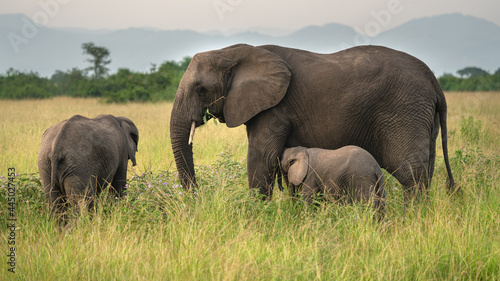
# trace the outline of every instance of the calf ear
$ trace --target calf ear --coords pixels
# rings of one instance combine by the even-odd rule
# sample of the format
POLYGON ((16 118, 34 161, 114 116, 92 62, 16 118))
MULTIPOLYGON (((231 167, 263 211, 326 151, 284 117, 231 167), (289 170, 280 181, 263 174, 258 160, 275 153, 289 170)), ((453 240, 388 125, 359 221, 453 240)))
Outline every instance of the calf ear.
POLYGON ((301 184, 304 180, 307 175, 309 164, 309 156, 306 148, 297 148, 295 152, 291 156, 289 160, 294 162, 290 166, 288 173, 288 180, 293 184, 297 186, 301 184))
POLYGON ((138 130, 134 123, 129 119, 125 117, 117 117, 120 123, 121 128, 125 135, 128 148, 128 157, 131 161, 134 167, 135 165, 136 167, 136 158, 135 156, 138 146, 139 137, 138 130))

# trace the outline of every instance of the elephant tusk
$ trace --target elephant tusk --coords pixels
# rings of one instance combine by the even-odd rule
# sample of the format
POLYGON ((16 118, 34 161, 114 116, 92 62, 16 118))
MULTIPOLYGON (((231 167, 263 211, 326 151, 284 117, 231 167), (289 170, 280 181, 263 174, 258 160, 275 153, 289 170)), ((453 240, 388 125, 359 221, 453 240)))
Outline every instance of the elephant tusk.
POLYGON ((188 145, 191 145, 193 140, 196 124, 194 120, 191 125, 190 135, 189 136, 188 145))

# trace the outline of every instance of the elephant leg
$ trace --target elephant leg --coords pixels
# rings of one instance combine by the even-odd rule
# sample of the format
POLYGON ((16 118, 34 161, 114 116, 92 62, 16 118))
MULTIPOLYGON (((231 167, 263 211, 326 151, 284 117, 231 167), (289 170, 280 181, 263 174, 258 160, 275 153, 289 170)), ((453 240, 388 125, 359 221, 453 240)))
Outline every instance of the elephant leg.
POLYGON ((66 200, 64 194, 61 189, 60 185, 56 181, 53 187, 52 184, 51 173, 50 162, 47 168, 39 168, 40 173, 40 177, 44 191, 45 196, 48 202, 49 202, 49 206, 55 216, 56 216, 58 224, 62 226, 66 223, 65 215, 66 207, 66 200))
POLYGON ((297 195, 297 188, 294 184, 290 183, 288 186, 288 190, 289 194, 290 197, 295 198, 297 195))
POLYGON ((374 216, 374 219, 379 222, 383 220, 385 216, 385 201, 386 197, 385 192, 383 180, 384 179, 380 178, 375 185, 374 194, 375 199, 374 202, 374 208, 377 212, 377 216, 374 216))
POLYGON ((392 174, 402 184, 403 188, 405 202, 408 202, 421 196, 422 195, 428 195, 428 189, 430 182, 430 172, 428 169, 429 165, 429 161, 421 160, 415 160, 413 161, 402 161, 400 165, 396 168, 388 169, 388 172, 392 174))
POLYGON ((119 167, 118 168, 113 178, 111 185, 113 190, 118 197, 122 197, 123 195, 124 188, 126 184, 127 168, 126 164, 123 168, 123 166, 119 167))
MULTIPOLYGON (((305 179, 302 185, 302 188, 301 193, 304 200, 308 203, 312 203, 314 195, 318 194, 319 188, 319 187, 314 178, 314 175, 308 175, 305 179)), ((325 192, 326 194, 326 189, 325 192)))
POLYGON ((336 202, 341 198, 341 194, 342 194, 340 186, 337 184, 331 179, 325 179, 324 186, 324 191, 325 199, 330 202, 336 202))
POLYGON ((383 184, 383 178, 380 178, 376 175, 372 176, 363 176, 354 181, 353 182, 354 193, 353 195, 354 201, 358 202, 362 202, 371 203, 375 212, 373 217, 374 221, 379 222, 385 217, 385 192, 383 184))
POLYGON ((82 207, 80 206, 86 205, 90 211, 94 206, 94 201, 96 196, 96 192, 98 187, 101 183, 97 180, 97 177, 90 175, 86 176, 68 176, 64 181, 64 187, 66 194, 68 203, 73 206, 82 207))
POLYGON ((248 147, 247 166, 249 187, 258 190, 263 199, 271 198, 275 179, 279 168, 279 158, 283 152, 288 134, 288 130, 286 125, 286 121, 281 119, 271 111, 267 111, 260 114, 258 118, 254 118, 247 123, 248 147))
POLYGON ((279 153, 274 153, 277 160, 273 161, 269 161, 261 150, 253 149, 249 148, 247 160, 248 180, 250 188, 258 190, 260 195, 262 195, 264 199, 271 198, 273 191, 273 185, 276 174, 274 167, 278 165, 277 157, 279 156, 279 153))
POLYGON ((374 189, 372 180, 364 177, 356 178, 353 177, 349 183, 348 193, 349 201, 352 202, 369 202, 372 197, 375 194, 371 191, 374 189))
POLYGON ((417 134, 414 132, 424 132, 433 125, 425 123, 423 124, 415 123, 407 128, 401 127, 389 128, 400 133, 395 135, 388 130, 385 134, 393 137, 382 140, 383 146, 383 154, 382 159, 377 159, 381 167, 394 176, 400 182, 403 187, 405 202, 408 202, 424 194, 427 195, 433 170, 435 150, 435 142, 433 138, 437 135, 432 131, 428 131, 428 134, 424 133, 417 134))
MULTIPOLYGON (((66 220, 65 217, 65 213, 67 208, 67 204, 66 199, 64 195, 59 188, 58 186, 57 188, 48 192, 49 193, 48 195, 49 205, 53 212, 56 216, 59 224, 62 225, 64 224, 66 220)), ((47 196, 47 192, 46 191, 46 196, 47 196)))
POLYGON ((67 201, 65 195, 59 190, 53 190, 50 192, 49 199, 49 205, 55 217, 56 217, 57 223, 60 226, 65 226, 67 223, 67 201))
POLYGON ((44 191, 45 196, 48 202, 51 209, 55 211, 57 209, 55 208, 58 198, 60 198, 62 195, 60 187, 57 183, 53 188, 52 185, 51 172, 50 168, 50 164, 49 162, 49 167, 46 169, 43 168, 39 169, 40 175, 40 180, 41 180, 44 191))

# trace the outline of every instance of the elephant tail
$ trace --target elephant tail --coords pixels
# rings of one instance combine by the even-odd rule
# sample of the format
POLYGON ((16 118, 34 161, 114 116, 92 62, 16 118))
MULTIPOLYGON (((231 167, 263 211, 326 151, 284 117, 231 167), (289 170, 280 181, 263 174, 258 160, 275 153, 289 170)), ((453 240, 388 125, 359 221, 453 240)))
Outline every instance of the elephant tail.
POLYGON ((447 109, 446 102, 444 98, 444 94, 442 94, 442 98, 439 101, 437 105, 437 115, 438 113, 441 129, 442 147, 443 151, 444 159, 448 176, 447 184, 449 193, 453 193, 455 190, 455 184, 452 173, 448 155, 447 138, 447 109))

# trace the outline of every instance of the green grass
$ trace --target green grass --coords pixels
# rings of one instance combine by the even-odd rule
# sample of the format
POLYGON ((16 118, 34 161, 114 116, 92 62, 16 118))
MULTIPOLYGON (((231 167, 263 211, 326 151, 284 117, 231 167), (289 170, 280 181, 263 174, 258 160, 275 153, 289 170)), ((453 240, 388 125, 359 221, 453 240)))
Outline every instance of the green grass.
MULTIPOLYGON (((500 280, 500 151, 499 147, 500 93, 449 93, 448 97, 451 164, 457 184, 463 189, 461 193, 450 197, 445 191, 446 175, 440 145, 429 200, 416 203, 404 210, 401 188, 395 179, 387 176, 387 220, 379 225, 373 223, 371 210, 364 206, 340 206, 323 203, 315 207, 290 199, 278 190, 270 202, 257 201, 248 190, 245 159, 246 139, 244 128, 228 129, 222 124, 211 124, 198 130, 195 137, 195 162, 200 187, 195 197, 179 188, 168 140, 168 123, 171 104, 148 104, 104 105, 92 100, 55 99, 51 101, 35 101, 0 102, 2 123, 0 186, 7 185, 7 167, 14 166, 19 174, 15 181, 17 187, 16 274, 7 272, 8 230, 0 233, 0 253, 4 261, 0 267, 0 280, 333 280, 500 280), (36 171, 36 157, 42 133, 49 125, 79 112, 89 117, 102 113, 129 116, 140 129, 138 166, 130 169, 127 196, 119 200, 108 194, 101 196, 96 211, 75 216, 68 231, 60 232, 50 215, 36 171), (38 112, 40 118, 29 117, 38 112), (26 113, 11 116, 15 111, 26 113)), ((7 194, 4 186, 0 193, 0 225, 6 225, 8 215, 7 194)))

